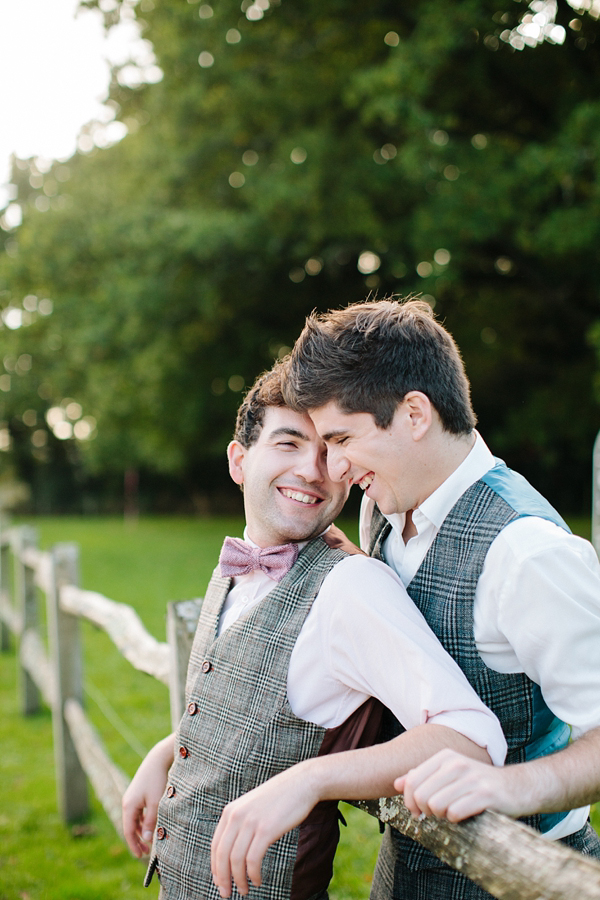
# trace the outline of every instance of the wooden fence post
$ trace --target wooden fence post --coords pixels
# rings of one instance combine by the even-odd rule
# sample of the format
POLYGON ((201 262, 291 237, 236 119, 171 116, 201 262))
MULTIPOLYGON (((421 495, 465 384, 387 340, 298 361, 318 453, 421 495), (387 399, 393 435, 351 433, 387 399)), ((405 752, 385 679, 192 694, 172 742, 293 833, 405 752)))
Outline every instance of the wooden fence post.
MULTIPOLYGON (((0 515, 0 605, 3 609, 11 604, 10 579, 10 571, 9 567, 10 557, 10 547, 3 533, 7 527, 4 518, 0 515)), ((1 614, 0 617, 0 652, 9 652, 11 643, 10 637, 11 631, 8 623, 1 614)))
POLYGON ((63 612, 60 607, 60 589, 65 584, 79 585, 78 547, 74 543, 61 543, 54 546, 51 552, 52 563, 47 605, 48 631, 50 654, 55 680, 55 695, 52 713, 54 749, 58 804, 64 821, 68 822, 80 818, 88 813, 89 807, 87 779, 79 759, 65 716, 65 702, 72 698, 83 704, 83 678, 79 620, 76 616, 63 612))
MULTIPOLYGON (((21 625, 21 638, 28 631, 38 632, 38 612, 36 590, 33 570, 25 564, 22 558, 22 553, 28 548, 37 546, 37 530, 29 526, 22 526, 17 530, 14 551, 14 560, 15 590, 21 625)), ((19 662, 19 690, 21 711, 24 716, 35 713, 40 709, 40 691, 31 676, 20 660, 19 662)))
POLYGON ((600 556, 600 431, 594 443, 593 454, 593 469, 592 492, 592 543, 598 555, 600 556))
POLYGON ((174 602, 167 604, 167 639, 169 647, 170 666, 169 671, 169 684, 172 730, 176 730, 184 711, 186 677, 190 654, 202 603, 202 599, 174 602))

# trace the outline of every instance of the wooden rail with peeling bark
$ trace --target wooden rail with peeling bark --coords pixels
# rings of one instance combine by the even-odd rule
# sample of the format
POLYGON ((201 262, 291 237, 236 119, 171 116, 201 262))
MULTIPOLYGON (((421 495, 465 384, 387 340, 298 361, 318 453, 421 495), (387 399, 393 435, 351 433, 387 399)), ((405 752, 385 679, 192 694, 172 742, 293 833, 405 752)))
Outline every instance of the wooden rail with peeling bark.
POLYGON ((136 612, 128 605, 113 601, 96 592, 82 589, 71 584, 66 584, 60 588, 60 606, 63 612, 86 619, 105 631, 123 656, 138 670, 153 676, 166 685, 169 685, 169 648, 167 644, 159 642, 147 632, 136 612))
MULTIPOLYGON (((39 551, 33 528, 2 529, 0 525, 0 649, 7 650, 11 634, 20 637, 20 689, 23 714, 35 712, 41 697, 52 709, 58 801, 65 822, 88 813, 88 779, 118 833, 122 836, 121 800, 129 779, 111 759, 84 711, 79 619, 84 618, 105 630, 119 651, 136 668, 169 685, 174 728, 184 710, 184 686, 188 659, 201 604, 200 600, 169 604, 167 614, 168 643, 157 642, 146 630, 133 608, 79 587, 77 547, 72 544, 58 544, 49 552, 39 551), (48 653, 38 627, 36 588, 46 593, 49 647, 48 653), (10 579, 10 553, 14 564, 14 578, 10 579)), ((353 804, 419 842, 445 862, 462 872, 499 900, 600 900, 600 865, 559 844, 544 840, 534 830, 490 811, 458 825, 433 818, 418 821, 412 818, 400 797, 368 801, 357 801, 353 804)))
POLYGON ((459 824, 431 817, 421 821, 413 818, 400 797, 367 801, 352 801, 353 805, 365 811, 422 844, 444 862, 464 874, 499 900, 600 900, 600 864, 561 844, 543 839, 535 830, 498 813, 489 811, 459 824))

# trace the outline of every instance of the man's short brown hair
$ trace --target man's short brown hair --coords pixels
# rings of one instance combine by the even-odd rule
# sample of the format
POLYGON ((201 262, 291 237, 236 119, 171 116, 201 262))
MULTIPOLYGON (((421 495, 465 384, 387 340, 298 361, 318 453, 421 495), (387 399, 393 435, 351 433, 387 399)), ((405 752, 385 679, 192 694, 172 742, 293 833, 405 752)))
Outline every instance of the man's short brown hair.
POLYGON ((280 362, 275 364, 273 368, 259 376, 246 395, 238 411, 235 426, 234 439, 247 449, 257 441, 263 426, 266 409, 270 407, 283 407, 287 405, 284 399, 282 391, 282 379, 284 368, 284 363, 280 362))
POLYGON ((334 401, 344 413, 365 412, 372 414, 378 427, 389 428, 398 405, 409 391, 416 390, 427 395, 438 414, 444 429, 453 434, 468 434, 476 424, 470 398, 470 387, 458 349, 452 337, 435 318, 431 309, 425 302, 409 298, 404 301, 389 299, 353 304, 343 309, 309 316, 292 352, 286 372, 283 388, 285 399, 291 408, 304 412, 334 401))

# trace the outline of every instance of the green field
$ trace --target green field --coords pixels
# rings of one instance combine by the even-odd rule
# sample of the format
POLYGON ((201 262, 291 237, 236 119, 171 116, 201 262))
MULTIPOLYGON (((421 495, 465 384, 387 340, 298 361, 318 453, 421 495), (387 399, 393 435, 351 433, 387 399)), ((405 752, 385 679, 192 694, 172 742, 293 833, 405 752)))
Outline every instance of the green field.
MULTIPOLYGON (((132 858, 99 805, 94 799, 92 814, 85 822, 70 828, 61 823, 56 807, 50 714, 46 709, 26 719, 19 715, 17 704, 16 662, 14 649, 0 656, 0 689, 1 701, 0 738, 4 789, 0 796, 0 900, 144 900, 157 895, 156 887, 142 888, 143 864, 132 858)), ((58 541, 76 540, 81 548, 81 585, 134 607, 151 633, 164 641, 166 602, 202 595, 219 552, 224 534, 241 535, 242 522, 237 519, 210 520, 170 518, 142 519, 136 526, 125 525, 121 519, 60 518, 35 520, 43 549, 58 541)), ((112 756, 128 775, 133 775, 144 751, 170 730, 168 692, 162 684, 130 668, 103 633, 84 622, 84 650, 87 711, 112 756), (117 729, 107 719, 103 708, 113 720, 116 712, 117 729)), ((367 899, 379 838, 377 822, 349 807, 344 810, 349 826, 343 833, 332 897, 342 900, 367 899)))
MULTIPOLYGON (((142 889, 143 864, 131 858, 95 799, 89 819, 72 827, 63 826, 56 809, 50 713, 46 710, 25 719, 18 713, 15 648, 0 657, 0 689, 1 701, 0 736, 4 790, 0 793, 0 900, 117 900, 153 897, 157 889, 142 889)), ((151 633, 164 641, 166 602, 202 595, 225 534, 241 535, 242 522, 237 519, 148 518, 128 526, 119 519, 60 518, 35 520, 44 549, 58 541, 76 540, 81 548, 81 585, 134 607, 151 633)), ((103 633, 85 624, 84 633, 86 708, 114 760, 131 776, 145 751, 170 730, 167 690, 163 685, 129 667, 103 633)), ((333 900, 360 900, 367 897, 379 839, 377 822, 351 808, 343 809, 350 826, 343 831, 331 893, 333 900)), ((577 532, 585 534, 587 522, 571 523, 577 532)))

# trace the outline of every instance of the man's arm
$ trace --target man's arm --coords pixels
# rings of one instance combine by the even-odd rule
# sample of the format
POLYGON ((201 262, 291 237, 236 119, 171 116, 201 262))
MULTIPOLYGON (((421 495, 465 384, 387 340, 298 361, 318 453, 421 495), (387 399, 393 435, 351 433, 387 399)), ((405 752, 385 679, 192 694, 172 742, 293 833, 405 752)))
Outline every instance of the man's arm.
POLYGON ((162 740, 151 749, 139 767, 131 783, 124 794, 122 803, 124 836, 131 851, 138 858, 149 853, 152 837, 156 823, 158 805, 166 787, 168 772, 174 760, 174 732, 162 740))
POLYGON ((557 812, 581 807, 600 800, 600 726, 588 732, 563 750, 552 755, 501 769, 485 765, 449 750, 443 750, 394 782, 395 790, 403 792, 406 805, 416 817, 420 814, 442 816, 456 823, 488 808, 515 817, 540 812, 557 812))
POLYGON ((211 863, 213 877, 222 897, 230 897, 232 877, 241 895, 248 893, 248 878, 257 886, 261 884, 261 863, 267 848, 283 835, 303 821, 318 802, 343 798, 364 799, 394 795, 393 780, 399 769, 406 771, 444 748, 450 747, 456 752, 480 761, 482 765, 490 760, 487 752, 464 736, 445 726, 432 724, 415 727, 389 742, 366 748, 306 760, 283 772, 229 804, 224 809, 212 842, 211 863))

